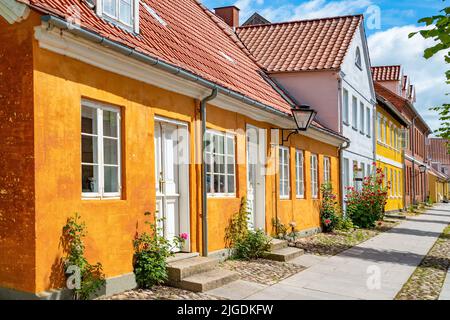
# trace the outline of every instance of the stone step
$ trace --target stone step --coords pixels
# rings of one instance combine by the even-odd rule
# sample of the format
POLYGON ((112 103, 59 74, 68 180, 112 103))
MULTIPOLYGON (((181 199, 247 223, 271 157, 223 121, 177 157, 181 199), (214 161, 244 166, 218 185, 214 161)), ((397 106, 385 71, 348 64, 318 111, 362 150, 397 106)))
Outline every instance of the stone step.
POLYGON ((270 251, 274 251, 280 249, 288 247, 288 241, 284 240, 280 240, 280 239, 273 238, 270 243, 270 251))
POLYGON ((201 273, 193 275, 189 277, 185 278, 179 282, 174 284, 174 286, 182 289, 191 291, 196 292, 203 292, 217 288, 225 285, 231 282, 238 280, 239 276, 236 272, 218 268, 211 271, 201 273))
POLYGON ((169 283, 178 282, 186 278, 200 273, 207 272, 213 270, 217 266, 219 261, 215 259, 205 257, 201 257, 197 256, 197 257, 174 261, 168 263, 167 272, 168 270, 169 283))
POLYGON ((386 213, 384 216, 384 217, 394 219, 402 219, 402 220, 407 218, 406 216, 398 213, 386 213))
POLYGON ((298 248, 292 247, 287 247, 281 249, 275 250, 271 252, 268 252, 266 257, 264 258, 271 260, 283 262, 286 262, 304 254, 304 250, 298 248))

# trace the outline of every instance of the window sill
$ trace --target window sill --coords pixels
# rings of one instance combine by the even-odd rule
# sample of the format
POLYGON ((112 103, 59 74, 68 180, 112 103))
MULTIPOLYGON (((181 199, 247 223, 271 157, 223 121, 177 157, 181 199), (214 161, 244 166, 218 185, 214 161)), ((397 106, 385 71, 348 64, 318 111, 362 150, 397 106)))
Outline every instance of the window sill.
POLYGON ((231 199, 236 198, 236 194, 208 194, 207 197, 209 199, 231 199))
POLYGON ((353 130, 357 132, 359 130, 357 128, 353 127, 352 128, 353 130))
POLYGON ((305 196, 296 196, 296 199, 299 200, 305 200, 305 196))
POLYGON ((351 125, 348 123, 349 122, 343 121, 343 124, 347 126, 351 125))
POLYGON ((115 200, 113 201, 121 200, 123 199, 119 196, 116 197, 82 197, 81 200, 84 201, 108 201, 115 200))
POLYGON ((291 200, 290 197, 280 197, 280 200, 284 201, 288 201, 291 200))

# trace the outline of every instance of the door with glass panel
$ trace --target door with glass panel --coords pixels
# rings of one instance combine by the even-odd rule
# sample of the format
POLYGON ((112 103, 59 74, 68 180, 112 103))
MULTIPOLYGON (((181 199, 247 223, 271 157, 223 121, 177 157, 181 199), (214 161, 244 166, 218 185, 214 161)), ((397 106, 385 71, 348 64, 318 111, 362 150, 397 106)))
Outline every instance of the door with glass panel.
POLYGON ((265 130, 247 124, 247 193, 248 209, 250 213, 249 218, 249 228, 254 229, 265 229, 265 172, 266 150, 266 143, 265 130))
MULTIPOLYGON (((160 224, 164 237, 171 242, 182 233, 189 233, 189 212, 188 151, 187 127, 173 122, 159 120, 155 122, 155 162, 157 213, 158 217, 162 219, 160 224)), ((173 251, 189 251, 189 239, 182 248, 173 247, 173 251)))

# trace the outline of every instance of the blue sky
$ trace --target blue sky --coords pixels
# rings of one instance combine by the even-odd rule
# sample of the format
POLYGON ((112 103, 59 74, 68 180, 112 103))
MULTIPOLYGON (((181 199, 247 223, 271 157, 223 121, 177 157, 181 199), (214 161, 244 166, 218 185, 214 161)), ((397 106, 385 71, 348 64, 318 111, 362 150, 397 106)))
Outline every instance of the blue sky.
POLYGON ((429 124, 432 129, 437 129, 439 122, 437 114, 428 108, 432 106, 448 103, 449 98, 444 93, 450 92, 449 87, 445 83, 444 71, 450 67, 444 63, 444 55, 441 54, 429 60, 422 58, 423 50, 433 44, 433 40, 425 40, 418 36, 412 39, 408 39, 408 33, 421 29, 417 22, 420 18, 437 14, 446 5, 450 5, 450 1, 432 0, 411 1, 403 0, 394 1, 382 0, 235 0, 203 0, 202 2, 210 9, 221 6, 235 5, 241 9, 241 23, 245 21, 255 10, 273 22, 325 17, 361 13, 365 14, 366 28, 372 65, 378 65, 401 64, 405 73, 410 76, 412 83, 416 86, 417 100, 416 107, 429 124))

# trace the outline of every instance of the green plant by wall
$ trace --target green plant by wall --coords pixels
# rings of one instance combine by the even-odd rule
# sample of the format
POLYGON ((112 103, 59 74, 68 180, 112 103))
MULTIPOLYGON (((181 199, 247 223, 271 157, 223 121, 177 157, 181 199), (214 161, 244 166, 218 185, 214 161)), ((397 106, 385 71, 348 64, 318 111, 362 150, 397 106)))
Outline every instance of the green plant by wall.
POLYGON ((62 236, 63 245, 66 255, 64 259, 64 262, 66 273, 72 275, 75 268, 79 271, 78 275, 80 276, 79 283, 74 289, 74 299, 81 300, 91 299, 105 283, 105 275, 104 275, 101 263, 98 263, 93 265, 88 262, 84 255, 85 251, 85 246, 83 240, 87 233, 85 223, 81 221, 80 215, 77 212, 74 217, 68 218, 66 224, 63 228, 63 238, 62 236))
POLYGON ((338 224, 340 211, 339 206, 337 199, 337 196, 333 193, 333 189, 331 183, 326 183, 321 185, 321 195, 322 195, 321 199, 320 213, 322 228, 324 232, 331 232, 335 229, 338 224))
POLYGON ((239 212, 233 215, 230 220, 228 225, 225 230, 225 241, 227 248, 232 248, 236 242, 240 241, 241 239, 245 238, 248 233, 248 224, 250 211, 249 213, 248 209, 248 205, 246 197, 242 197, 239 212))
MULTIPOLYGON (((172 242, 166 239, 163 235, 163 231, 162 227, 164 219, 155 218, 155 222, 148 221, 144 222, 150 227, 150 232, 145 232, 137 236, 133 242, 135 252, 134 255, 134 272, 137 284, 141 288, 150 288, 156 285, 163 283, 168 280, 167 265, 167 258, 171 257, 175 248, 181 248, 188 236, 188 235, 184 233, 174 238, 172 242)), ((152 214, 146 211, 145 215, 149 216, 152 214)))
POLYGON ((275 232, 275 236, 280 239, 284 239, 286 237, 288 230, 288 228, 283 224, 279 218, 272 218, 272 225, 275 232))
POLYGON ((363 228, 374 228, 377 221, 383 218, 384 210, 387 200, 387 195, 390 188, 389 182, 384 183, 385 179, 382 169, 376 166, 376 163, 373 164, 375 174, 365 178, 362 186, 362 190, 357 190, 353 187, 347 188, 346 205, 347 203, 347 215, 351 218, 354 225, 363 228))
POLYGON ((246 236, 240 239, 234 244, 233 253, 233 258, 247 260, 256 259, 264 257, 267 251, 270 250, 270 243, 271 239, 261 230, 249 230, 246 236))

